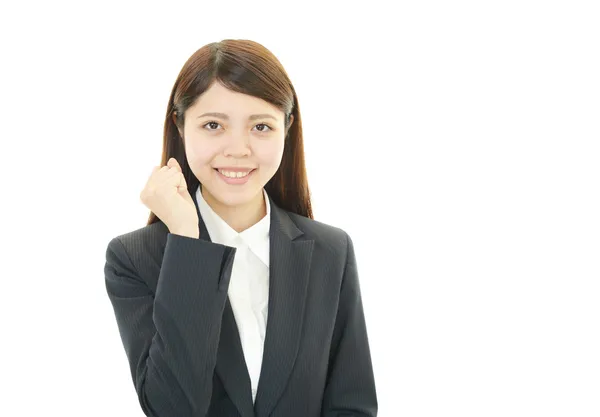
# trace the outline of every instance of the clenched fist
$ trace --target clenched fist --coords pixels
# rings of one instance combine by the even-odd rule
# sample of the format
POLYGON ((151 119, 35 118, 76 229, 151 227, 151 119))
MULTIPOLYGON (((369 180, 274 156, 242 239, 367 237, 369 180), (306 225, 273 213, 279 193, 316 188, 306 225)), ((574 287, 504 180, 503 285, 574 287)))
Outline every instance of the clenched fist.
POLYGON ((168 228, 171 233, 197 238, 199 236, 198 225, 199 220, 196 207, 188 191, 186 182, 180 166, 175 158, 170 158, 166 165, 162 167, 155 166, 144 188, 140 194, 140 198, 144 205, 150 209, 157 217, 159 217, 168 228))

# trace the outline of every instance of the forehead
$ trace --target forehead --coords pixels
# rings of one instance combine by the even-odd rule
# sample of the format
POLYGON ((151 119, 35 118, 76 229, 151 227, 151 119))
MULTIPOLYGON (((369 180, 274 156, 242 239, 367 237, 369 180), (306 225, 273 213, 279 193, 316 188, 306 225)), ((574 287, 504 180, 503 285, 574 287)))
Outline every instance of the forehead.
POLYGON ((279 117, 281 113, 277 107, 259 98, 230 90, 225 87, 218 82, 215 82, 199 97, 194 105, 190 109, 195 113, 212 111, 213 112, 220 112, 228 114, 234 117, 237 115, 243 116, 248 113, 255 113, 258 111, 271 112, 274 116, 279 117))

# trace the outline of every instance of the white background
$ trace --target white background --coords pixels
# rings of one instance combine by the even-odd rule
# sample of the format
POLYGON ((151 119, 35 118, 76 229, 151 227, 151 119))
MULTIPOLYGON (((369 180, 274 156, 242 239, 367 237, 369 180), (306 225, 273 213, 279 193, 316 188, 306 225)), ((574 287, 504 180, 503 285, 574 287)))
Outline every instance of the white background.
POLYGON ((163 123, 168 97, 179 70, 190 55, 206 43, 233 37, 261 42, 281 60, 297 90, 303 120, 308 171, 316 219, 346 229, 355 243, 380 407, 379 417, 459 416, 600 416, 600 151, 600 16, 592 1, 519 1, 395 2, 243 2, 3 2, 0 8, 1 59, 1 103, 2 327, 1 414, 8 416, 142 416, 104 282, 105 248, 112 237, 144 226, 149 212, 138 198, 152 167, 160 162, 163 123))

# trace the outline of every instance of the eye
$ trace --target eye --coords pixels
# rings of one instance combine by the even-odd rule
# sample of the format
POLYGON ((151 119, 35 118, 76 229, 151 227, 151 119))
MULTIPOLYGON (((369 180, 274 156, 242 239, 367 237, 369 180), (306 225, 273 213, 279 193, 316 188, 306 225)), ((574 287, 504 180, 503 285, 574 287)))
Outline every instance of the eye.
MULTIPOLYGON (((214 121, 210 121, 203 125, 203 128, 206 128, 206 126, 211 125, 219 125, 219 123, 214 121)), ((215 129, 209 129, 207 130, 212 131, 217 130, 215 129)))
POLYGON ((267 132, 270 130, 271 131, 273 130, 270 126, 264 123, 260 123, 260 124, 255 125, 258 126, 264 126, 268 128, 269 130, 265 131, 264 128, 261 130, 258 131, 261 132, 267 132))
MULTIPOLYGON (((215 131, 218 129, 212 127, 220 125, 218 122, 214 121, 210 121, 205 124, 202 127, 210 131, 215 131), (205 128, 211 124, 211 128, 205 128)), ((264 128, 258 130, 259 132, 264 133, 269 132, 267 131, 272 131, 273 129, 271 126, 264 123, 260 123, 256 125, 254 127, 261 126, 264 128), (269 129, 265 131, 265 127, 269 129)))

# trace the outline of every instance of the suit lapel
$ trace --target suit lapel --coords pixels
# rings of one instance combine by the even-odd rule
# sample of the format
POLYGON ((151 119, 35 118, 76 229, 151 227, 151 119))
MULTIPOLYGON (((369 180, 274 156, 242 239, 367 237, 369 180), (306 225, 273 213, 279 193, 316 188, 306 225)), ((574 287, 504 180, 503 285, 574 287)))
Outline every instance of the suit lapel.
POLYGON ((301 334, 314 240, 295 240, 304 233, 296 227, 287 213, 277 206, 269 196, 271 205, 269 294, 268 315, 262 366, 254 409, 257 417, 269 416, 283 392, 292 370, 297 355, 301 334))
MULTIPOLYGON (((269 289, 268 316, 262 364, 257 393, 253 410, 250 379, 244 357, 238 330, 229 298, 227 298, 222 320, 220 339, 215 370, 222 381, 225 389, 242 417, 255 416, 260 417, 269 415, 284 391, 296 358, 300 341, 304 314, 304 310, 314 241, 298 239, 303 233, 293 222, 286 211, 278 207, 269 195, 271 207, 269 289)), ((195 193, 190 194, 198 210, 200 238, 211 242, 210 237, 200 213, 195 193)))
MULTIPOLYGON (((241 417, 254 417, 253 407, 251 393, 251 384, 244 356, 238 329, 230 302, 229 297, 227 297, 222 318, 220 337, 216 363, 215 367, 215 371, 221 380, 228 395, 237 408, 241 417)), ((193 193, 192 197, 198 211, 199 223, 199 238, 208 241, 212 241, 205 224, 200 214, 195 193, 193 193)))
POLYGON ((224 386, 228 394, 240 413, 241 417, 254 417, 254 415, 251 392, 251 383, 244 357, 239 334, 229 299, 227 298, 222 320, 221 328, 221 332, 215 370, 221 379, 224 386))

